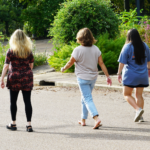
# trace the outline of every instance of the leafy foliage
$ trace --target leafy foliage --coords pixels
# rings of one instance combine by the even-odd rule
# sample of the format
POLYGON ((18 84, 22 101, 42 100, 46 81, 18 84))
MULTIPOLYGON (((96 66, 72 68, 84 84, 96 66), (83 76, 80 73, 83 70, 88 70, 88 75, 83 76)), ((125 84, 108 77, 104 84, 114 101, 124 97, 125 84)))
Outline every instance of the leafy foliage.
POLYGON ((0 74, 2 72, 4 63, 5 62, 6 52, 9 48, 9 45, 4 46, 0 41, 0 74))
POLYGON ((150 47, 150 21, 148 18, 147 20, 142 22, 141 20, 140 27, 138 29, 140 35, 143 41, 146 42, 149 47, 150 47))
POLYGON ((96 43, 97 47, 101 50, 102 54, 103 60, 105 64, 108 69, 116 70, 118 67, 118 63, 117 61, 122 48, 125 42, 125 37, 118 37, 114 39, 109 39, 109 34, 107 33, 104 34, 99 36, 101 37, 98 38, 98 42, 96 43))
MULTIPOLYGON (((147 44, 148 42, 148 40, 146 39, 150 39, 148 37, 150 36, 148 36, 149 34, 148 27, 150 23, 149 18, 148 16, 137 16, 137 14, 136 9, 132 10, 130 8, 130 12, 126 12, 126 11, 120 13, 120 15, 118 15, 118 17, 120 20, 119 31, 120 29, 121 36, 125 36, 127 35, 127 31, 132 28, 136 28, 139 32, 144 42, 145 41, 147 44)), ((142 13, 142 10, 141 11, 142 13)))
POLYGON ((63 2, 65 0, 54 0, 56 1, 48 0, 38 0, 36 1, 34 0, 30 2, 27 0, 22 0, 23 3, 28 4, 27 8, 22 11, 22 15, 21 16, 23 20, 25 23, 24 28, 28 33, 33 34, 38 37, 47 36, 47 28, 49 28, 51 23, 52 23, 54 19, 54 15, 55 15, 60 6, 59 4, 63 2))
MULTIPOLYGON (((60 71, 61 67, 63 67, 69 60, 71 56, 72 52, 74 49, 74 48, 78 46, 78 44, 74 42, 71 42, 70 45, 65 44, 61 49, 56 52, 54 52, 54 55, 49 58, 48 61, 50 66, 55 68, 57 70, 55 71, 60 71)), ((74 72, 74 66, 72 66, 72 67, 65 71, 66 72, 74 72)))
POLYGON ((54 21, 52 25, 54 27, 50 28, 49 36, 54 36, 53 41, 54 41, 54 45, 57 46, 57 43, 61 45, 65 43, 69 43, 71 41, 75 41, 76 35, 78 31, 82 28, 87 27, 91 29, 95 37, 96 37, 101 34, 106 32, 106 31, 110 33, 110 37, 114 37, 118 32, 118 19, 117 17, 110 7, 109 0, 81 0, 74 0, 66 2, 65 2, 61 4, 61 9, 60 9, 55 17, 54 21))
MULTIPOLYGON (((121 21, 120 28, 121 30, 125 30, 128 29, 126 30, 133 28, 137 28, 138 26, 139 18, 144 19, 144 17, 142 16, 137 16, 136 7, 133 11, 131 8, 129 12, 124 11, 119 14, 121 15, 118 15, 118 16, 121 21)), ((141 11, 142 13, 142 10, 141 11)))
POLYGON ((35 53, 34 56, 34 67, 42 65, 47 63, 47 57, 46 53, 42 53, 42 54, 35 53))
POLYGON ((4 33, 8 36, 17 28, 21 28, 23 25, 23 23, 20 18, 22 7, 23 9, 23 5, 19 3, 19 0, 0 0, 0 26, 1 26, 4 28, 0 30, 4 32, 2 33, 4 33))
MULTIPOLYGON (((107 33, 104 34, 99 36, 98 41, 96 44, 97 47, 101 50, 103 59, 105 64, 108 69, 115 70, 118 68, 118 63, 117 61, 122 48, 125 42, 125 37, 118 37, 115 39, 109 39, 109 34, 107 33)), ((55 54, 49 58, 48 61, 50 66, 55 68, 58 71, 60 71, 61 67, 63 67, 69 60, 71 56, 72 52, 74 49, 74 48, 78 46, 78 44, 74 42, 71 42, 70 45, 65 44, 62 48, 58 49, 58 51, 53 53, 55 54)), ((74 66, 71 67, 71 68, 65 71, 66 72, 74 72, 74 66)))
POLYGON ((1 42, 4 41, 4 34, 3 36, 2 32, 0 32, 0 40, 1 42))
MULTIPOLYGON (((124 2, 126 1, 122 0, 111 0, 112 4, 115 9, 115 11, 120 12, 124 11, 124 2)), ((150 1, 148 0, 140 0, 140 5, 143 10, 144 8, 144 12, 147 13, 149 13, 150 11, 149 7, 150 9, 150 1)), ((129 0, 130 9, 135 9, 136 7, 136 0, 129 0)))

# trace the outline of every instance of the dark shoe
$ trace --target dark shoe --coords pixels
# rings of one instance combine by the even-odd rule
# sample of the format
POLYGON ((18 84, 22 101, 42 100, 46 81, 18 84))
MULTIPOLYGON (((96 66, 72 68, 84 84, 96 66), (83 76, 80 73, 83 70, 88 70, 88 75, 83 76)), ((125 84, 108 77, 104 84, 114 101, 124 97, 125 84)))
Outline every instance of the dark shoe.
POLYGON ((32 126, 26 126, 26 131, 29 132, 33 132, 32 126))
POLYGON ((12 130, 13 131, 17 130, 16 124, 10 124, 6 126, 6 128, 12 130))

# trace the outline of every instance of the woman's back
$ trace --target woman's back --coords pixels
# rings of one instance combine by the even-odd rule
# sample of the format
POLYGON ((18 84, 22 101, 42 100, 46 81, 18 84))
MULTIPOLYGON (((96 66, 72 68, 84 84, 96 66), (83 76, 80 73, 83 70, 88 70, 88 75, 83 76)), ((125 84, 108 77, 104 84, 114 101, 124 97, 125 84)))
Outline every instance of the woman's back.
POLYGON ((125 64, 125 68, 123 69, 128 69, 133 71, 137 73, 145 73, 147 70, 147 63, 150 59, 150 55, 149 48, 146 43, 144 43, 145 49, 145 60, 142 65, 137 64, 135 61, 134 48, 132 44, 130 43, 126 44, 125 44, 120 55, 120 58, 119 58, 121 62, 125 64))
POLYGON ((29 64, 34 62, 34 59, 32 53, 26 58, 19 58, 13 54, 13 51, 9 49, 6 56, 5 63, 6 64, 10 64, 7 80, 7 85, 6 85, 9 89, 13 89, 14 91, 25 90, 23 91, 28 91, 32 90, 33 86, 33 74, 31 69, 29 65, 29 64))
POLYGON ((29 64, 33 62, 33 57, 32 53, 26 58, 20 58, 14 55, 12 50, 9 49, 7 53, 6 59, 6 63, 10 64, 8 63, 10 63, 11 68, 10 69, 12 70, 9 70, 13 72, 16 71, 20 71, 25 72, 31 70, 29 64))
POLYGON ((76 60, 75 65, 76 65, 75 70, 76 75, 80 78, 82 79, 91 80, 95 79, 96 78, 98 73, 97 73, 98 71, 97 66, 98 62, 98 58, 101 54, 100 50, 94 45, 93 45, 89 47, 85 46, 79 46, 76 48, 74 50, 72 54, 72 55, 75 59, 76 60))

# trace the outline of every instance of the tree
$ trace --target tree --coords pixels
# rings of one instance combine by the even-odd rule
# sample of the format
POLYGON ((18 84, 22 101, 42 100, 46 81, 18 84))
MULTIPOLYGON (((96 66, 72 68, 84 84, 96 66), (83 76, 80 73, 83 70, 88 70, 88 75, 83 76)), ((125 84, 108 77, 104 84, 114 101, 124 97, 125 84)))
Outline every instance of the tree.
POLYGON ((38 37, 47 36, 47 30, 50 26, 54 19, 54 17, 60 6, 59 4, 63 2, 65 0, 54 0, 56 1, 48 0, 31 0, 33 1, 27 0, 20 0, 23 4, 27 4, 28 5, 26 9, 24 9, 21 16, 24 22, 25 22, 25 26, 26 30, 27 30, 38 37))
POLYGON ((18 28, 22 28, 23 24, 20 18, 21 12, 23 7, 24 6, 20 4, 19 1, 20 0, 0 0, 0 22, 4 24, 5 28, 5 32, 8 37, 10 33, 13 32, 14 29, 18 28))
MULTIPOLYGON (((135 9, 136 7, 136 0, 111 0, 111 2, 113 6, 115 9, 115 11, 119 12, 124 11, 125 8, 128 12, 129 9, 135 9)), ((150 13, 150 0, 140 0, 140 5, 141 7, 139 8, 143 9, 143 12, 146 13, 150 13)))
POLYGON ((108 32, 111 38, 114 38, 117 33, 118 35, 118 27, 119 21, 116 15, 110 7, 111 7, 109 1, 97 0, 81 0, 83 1, 77 0, 71 0, 73 1, 64 2, 61 7, 61 8, 55 17, 52 28, 50 28, 49 36, 53 36, 54 47, 55 46, 59 45, 59 47, 65 43, 69 44, 71 40, 72 41, 76 41, 76 35, 78 31, 82 28, 87 27, 91 29, 94 35, 94 37, 96 37, 103 33, 108 32))

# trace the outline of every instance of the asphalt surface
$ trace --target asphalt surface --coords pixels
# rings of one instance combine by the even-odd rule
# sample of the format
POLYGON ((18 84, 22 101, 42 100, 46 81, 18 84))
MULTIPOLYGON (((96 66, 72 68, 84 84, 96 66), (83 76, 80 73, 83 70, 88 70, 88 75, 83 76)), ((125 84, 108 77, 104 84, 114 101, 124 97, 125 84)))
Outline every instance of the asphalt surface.
MULTIPOLYGON (((122 87, 118 82, 116 76, 111 76, 113 83, 112 89, 106 86, 106 77, 99 75, 93 94, 93 98, 101 119, 103 126, 96 130, 92 129, 94 122, 90 115, 87 120, 87 126, 83 127, 77 124, 81 114, 80 92, 77 86, 75 74, 68 74, 53 72, 53 68, 51 68, 47 65, 34 68, 34 81, 35 85, 39 85, 39 82, 43 80, 47 82, 54 82, 56 85, 65 87, 35 87, 32 93, 32 99, 33 111, 32 124, 34 131, 33 133, 26 132, 26 119, 23 101, 21 91, 18 98, 17 126, 19 130, 15 131, 10 131, 6 129, 6 125, 11 122, 10 112, 9 91, 5 88, 4 90, 0 89, 1 100, 0 111, 0 134, 1 132, 0 141, 0 150, 97 150, 101 149, 106 150, 150 150, 150 101, 149 103, 150 91, 148 87, 146 92, 144 92, 145 106, 145 113, 143 115, 145 122, 141 123, 134 123, 133 121, 135 114, 134 110, 124 99, 121 91, 122 87)), ((40 53, 45 52, 52 55, 54 50, 52 49, 53 45, 46 40, 38 40, 36 43, 36 52, 40 53)))
POLYGON ((1 100, 0 111, 0 116, 1 120, 0 125, 0 150, 97 150, 101 149, 106 150, 150 150, 150 105, 149 98, 150 92, 144 92, 145 106, 145 112, 143 116, 145 121, 146 122, 140 123, 134 123, 133 121, 135 114, 133 109, 124 99, 121 92, 114 90, 103 89, 99 90, 94 89, 93 93, 93 97, 94 101, 99 113, 99 116, 102 121, 103 126, 96 130, 92 129, 94 123, 93 119, 89 116, 87 120, 87 126, 83 127, 77 124, 81 114, 80 91, 76 88, 50 87, 35 87, 32 93, 32 99, 33 111, 32 124, 34 131, 33 133, 26 132, 26 120, 23 101, 21 91, 18 98, 17 126, 19 130, 15 131, 11 131, 7 130, 5 126, 11 121, 10 113, 9 92, 6 88, 4 89, 0 89, 1 100))

